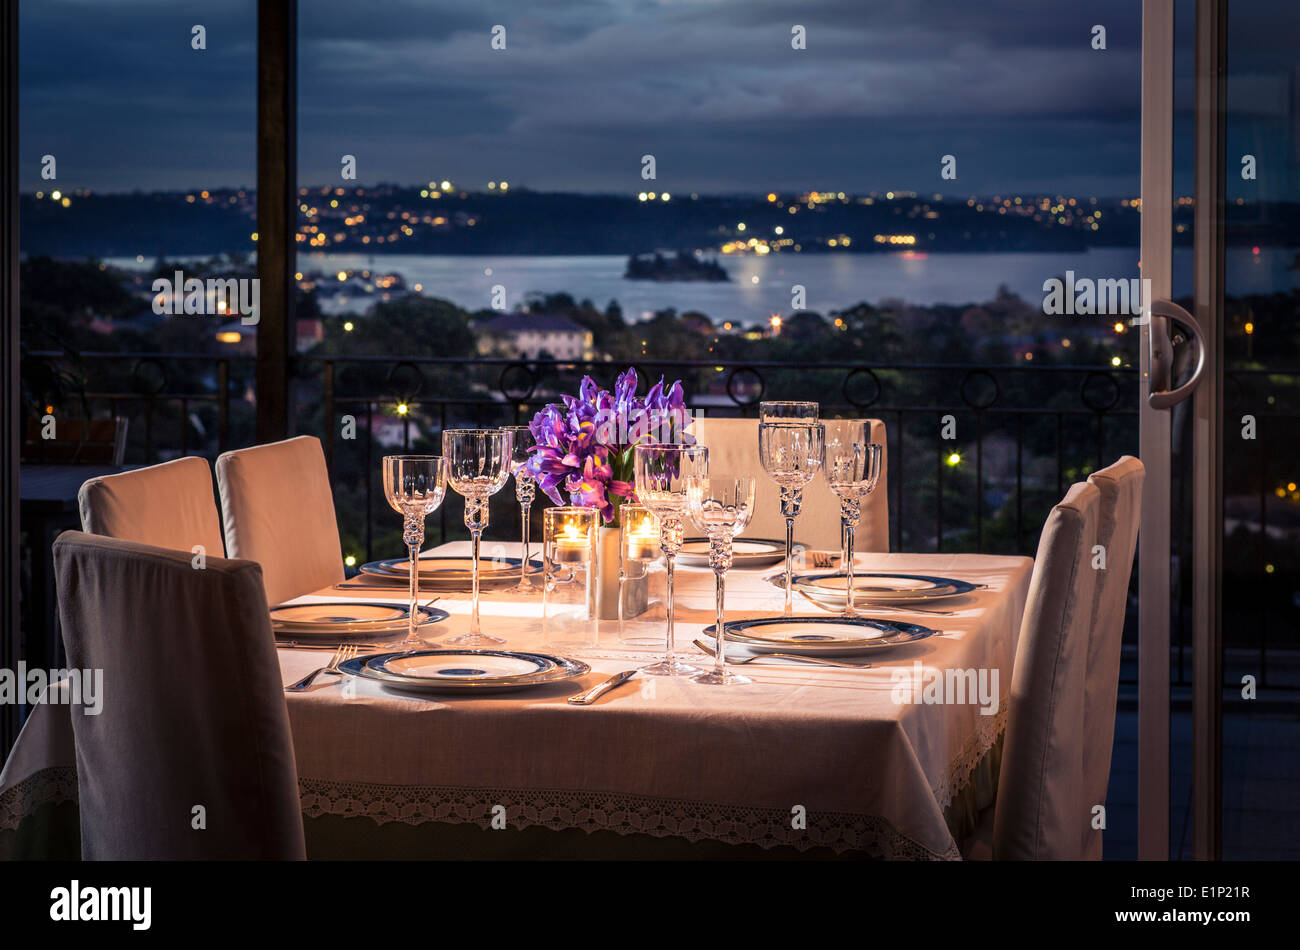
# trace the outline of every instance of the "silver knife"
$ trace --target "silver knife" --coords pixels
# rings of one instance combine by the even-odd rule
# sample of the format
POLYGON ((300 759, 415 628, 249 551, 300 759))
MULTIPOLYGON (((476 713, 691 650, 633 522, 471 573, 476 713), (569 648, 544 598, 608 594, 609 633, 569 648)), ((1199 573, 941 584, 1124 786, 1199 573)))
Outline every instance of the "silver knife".
POLYGON ((638 673, 640 669, 634 669, 615 674, 583 693, 569 697, 567 702, 574 705, 589 705, 607 692, 621 685, 638 673))

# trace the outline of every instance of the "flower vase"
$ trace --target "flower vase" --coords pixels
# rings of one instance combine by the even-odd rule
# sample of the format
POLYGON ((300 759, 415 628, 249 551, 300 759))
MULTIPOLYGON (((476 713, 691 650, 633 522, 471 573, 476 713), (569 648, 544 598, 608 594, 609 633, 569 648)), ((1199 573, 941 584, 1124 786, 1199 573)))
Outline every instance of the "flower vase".
POLYGON ((623 619, 637 616, 645 611, 648 597, 648 581, 644 567, 637 561, 626 565, 629 570, 623 572, 622 553, 622 532, 618 524, 598 527, 596 577, 594 586, 595 612, 598 619, 604 621, 619 621, 621 599, 623 619))

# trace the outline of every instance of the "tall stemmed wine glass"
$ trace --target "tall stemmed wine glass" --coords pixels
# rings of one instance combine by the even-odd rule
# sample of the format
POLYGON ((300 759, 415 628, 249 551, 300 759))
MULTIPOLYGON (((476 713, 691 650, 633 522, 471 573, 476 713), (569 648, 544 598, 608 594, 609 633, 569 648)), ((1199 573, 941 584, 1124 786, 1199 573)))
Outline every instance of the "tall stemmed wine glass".
POLYGON ((692 475, 706 475, 708 470, 708 449, 702 446, 673 443, 638 444, 634 448, 634 475, 637 500, 658 515, 660 527, 660 547, 665 556, 666 572, 666 652, 663 661, 644 668, 643 672, 655 675, 679 675, 698 672, 697 668, 678 660, 675 655, 674 622, 674 561, 684 542, 684 519, 688 513, 687 482, 692 475))
POLYGON ((829 488, 840 499, 843 537, 842 559, 846 576, 846 602, 843 617, 855 617, 854 594, 854 532, 860 520, 862 500, 874 490, 879 477, 883 452, 882 444, 867 441, 867 423, 853 423, 848 438, 834 438, 825 444, 823 469, 829 488))
POLYGON ((464 522, 471 533, 473 569, 471 622, 469 632, 445 641, 460 646, 483 646, 505 642, 502 638, 486 635, 481 632, 479 610, 480 590, 480 548, 481 536, 489 521, 489 498, 504 487, 509 477, 513 442, 511 433, 497 429, 452 429, 443 432, 443 453, 448 468, 448 481, 453 490, 465 497, 464 522))
POLYGON ((713 670, 692 676, 693 681, 713 685, 741 684, 753 681, 747 677, 725 670, 725 576, 733 561, 733 539, 748 525, 753 513, 755 487, 752 476, 723 476, 713 474, 705 476, 695 475, 688 479, 688 500, 691 517, 709 536, 709 559, 716 578, 716 626, 715 661, 713 670))
POLYGON ((407 643, 418 642, 417 629, 420 619, 418 607, 419 557, 424 538, 425 520, 428 514, 436 510, 444 498, 446 489, 446 467, 443 457, 405 455, 383 457, 382 471, 385 496, 390 506, 404 517, 403 539, 408 546, 410 575, 409 592, 409 625, 407 643))
POLYGON ((793 615, 792 590, 793 525, 801 506, 803 488, 813 480, 821 466, 824 440, 824 425, 816 423, 761 422, 759 428, 759 455, 764 471, 779 486, 782 513, 786 520, 785 588, 784 616, 793 615))
POLYGON ((530 449, 536 442, 528 426, 507 426, 502 429, 510 434, 513 440, 510 467, 515 483, 515 494, 521 510, 522 535, 521 539, 522 561, 519 583, 513 588, 516 592, 530 594, 538 592, 540 588, 529 580, 530 560, 530 510, 536 494, 536 479, 524 467, 530 458, 530 449))

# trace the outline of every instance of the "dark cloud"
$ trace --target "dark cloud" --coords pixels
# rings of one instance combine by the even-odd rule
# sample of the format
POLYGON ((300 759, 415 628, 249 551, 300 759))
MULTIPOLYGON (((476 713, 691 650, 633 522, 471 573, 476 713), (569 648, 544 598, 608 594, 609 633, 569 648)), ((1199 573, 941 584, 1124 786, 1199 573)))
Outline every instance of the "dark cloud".
MULTIPOLYGON (((495 178, 541 189, 636 191, 642 153, 657 156, 660 187, 680 192, 818 188, 970 193, 1020 190, 1129 194, 1137 192, 1141 5, 1134 0, 1098 0, 1085 4, 1036 0, 566 0, 467 4, 458 0, 300 0, 300 179, 306 183, 337 181, 340 155, 356 154, 361 183, 450 178, 477 188, 495 178), (958 156, 958 183, 939 181, 939 159, 944 153, 958 156), (508 51, 492 51, 488 32, 498 22, 508 28, 508 51), (808 50, 790 50, 790 27, 797 22, 808 29, 808 50), (1093 23, 1108 30, 1104 53, 1088 46, 1093 23)), ((252 185, 255 177, 255 2, 41 0, 22 4, 23 164, 25 186, 36 187, 40 155, 55 153, 66 185, 111 189, 252 185), (188 31, 195 22, 208 27, 208 51, 191 51, 188 31)), ((1264 31, 1246 59, 1275 75, 1296 59, 1279 22, 1300 26, 1300 3, 1243 1, 1240 20, 1264 31)))

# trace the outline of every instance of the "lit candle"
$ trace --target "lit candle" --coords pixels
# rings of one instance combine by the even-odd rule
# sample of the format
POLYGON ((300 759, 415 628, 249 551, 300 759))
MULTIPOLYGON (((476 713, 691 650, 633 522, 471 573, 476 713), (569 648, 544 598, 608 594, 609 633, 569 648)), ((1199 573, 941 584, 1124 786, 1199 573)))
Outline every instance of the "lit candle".
POLYGON ((555 539, 555 561, 563 563, 574 563, 589 560, 590 556, 590 548, 589 537, 580 528, 577 524, 567 523, 562 526, 562 532, 555 539))
POLYGON ((622 515, 624 539, 624 556, 630 560, 654 560, 661 554, 659 525, 653 513, 649 510, 638 506, 624 505, 622 509, 622 515))

